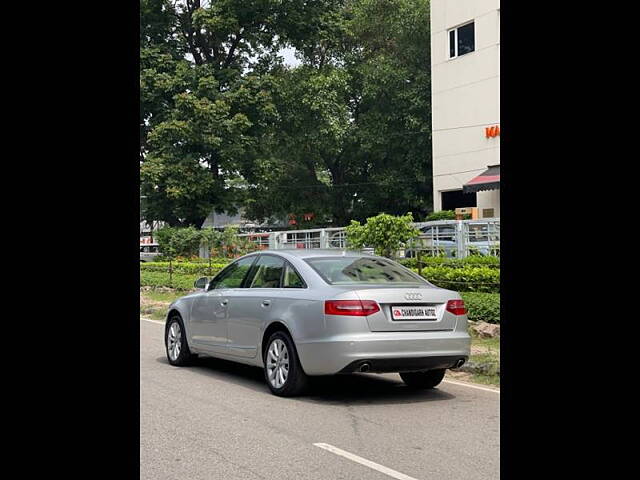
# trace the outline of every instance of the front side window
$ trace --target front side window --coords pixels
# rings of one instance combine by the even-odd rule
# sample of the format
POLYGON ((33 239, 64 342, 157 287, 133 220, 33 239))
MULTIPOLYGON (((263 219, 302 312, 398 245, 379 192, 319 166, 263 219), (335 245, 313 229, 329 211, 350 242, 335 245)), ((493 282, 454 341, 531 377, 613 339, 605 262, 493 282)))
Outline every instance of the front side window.
POLYGON ((255 256, 251 256, 240 260, 230 265, 226 268, 216 277, 212 281, 209 287, 209 290, 213 289, 236 288, 240 288, 245 277, 251 266, 255 260, 255 256))
POLYGON ((423 285, 427 283, 420 277, 405 269, 400 265, 394 262, 380 258, 362 257, 332 257, 330 258, 311 258, 305 260, 326 282, 333 285, 348 284, 414 284, 423 285))
POLYGON ((475 51, 475 32, 474 21, 461 26, 453 29, 449 31, 449 58, 457 57, 475 51))
POLYGON ((284 267, 284 260, 281 258, 269 255, 263 255, 256 263, 256 271, 250 286, 252 288, 279 288, 282 274, 284 267))

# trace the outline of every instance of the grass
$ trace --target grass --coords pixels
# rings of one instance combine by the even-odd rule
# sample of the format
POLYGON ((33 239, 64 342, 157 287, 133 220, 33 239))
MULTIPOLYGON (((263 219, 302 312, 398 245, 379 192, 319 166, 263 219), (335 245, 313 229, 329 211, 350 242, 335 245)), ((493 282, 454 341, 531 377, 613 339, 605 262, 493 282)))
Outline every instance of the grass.
POLYGON ((140 315, 156 320, 164 320, 166 316, 169 306, 173 301, 187 293, 186 291, 182 291, 172 290, 168 291, 162 290, 140 290, 140 315))
POLYGON ((157 291, 151 290, 143 293, 145 296, 150 299, 157 302, 166 302, 171 303, 182 296, 183 296, 187 293, 180 291, 157 291))
POLYGON ((477 374, 472 374, 470 377, 470 381, 474 383, 484 384, 489 386, 500 387, 500 379, 499 375, 495 374, 491 375, 477 374))
POLYGON ((480 338, 471 332, 472 338, 472 352, 469 361, 478 364, 486 365, 488 368, 488 372, 476 372, 469 374, 469 380, 473 382, 500 387, 500 377, 498 373, 500 369, 500 338, 480 338))

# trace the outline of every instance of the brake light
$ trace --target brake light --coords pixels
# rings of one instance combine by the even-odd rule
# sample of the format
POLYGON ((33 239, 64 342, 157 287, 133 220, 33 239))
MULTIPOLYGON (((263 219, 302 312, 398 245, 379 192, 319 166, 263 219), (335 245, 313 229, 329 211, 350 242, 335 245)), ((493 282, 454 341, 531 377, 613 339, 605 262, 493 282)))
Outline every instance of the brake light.
POLYGON ((446 310, 451 313, 455 315, 463 315, 467 313, 464 302, 461 298, 456 300, 449 300, 447 303, 446 310))
POLYGON ((380 311, 380 308, 377 302, 369 300, 327 300, 325 303, 325 314, 334 315, 361 316, 365 316, 373 314, 380 311))

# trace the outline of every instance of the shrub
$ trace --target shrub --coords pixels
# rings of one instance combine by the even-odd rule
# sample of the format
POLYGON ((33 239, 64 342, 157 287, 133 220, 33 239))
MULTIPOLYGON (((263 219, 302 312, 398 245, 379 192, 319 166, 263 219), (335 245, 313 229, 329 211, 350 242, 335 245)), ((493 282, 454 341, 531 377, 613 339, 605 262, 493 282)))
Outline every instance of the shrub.
POLYGON ((433 212, 426 216, 425 221, 448 220, 455 220, 456 216, 455 212, 451 210, 441 210, 443 211, 433 212))
MULTIPOLYGON (((500 292, 500 270, 496 268, 482 267, 475 267, 453 268, 438 266, 430 266, 422 269, 422 276, 430 282, 439 287, 459 291, 486 292, 500 292)), ((417 273, 417 268, 412 270, 417 273)))
MULTIPOLYGON (((182 263, 174 262, 172 265, 172 270, 174 274, 190 275, 209 276, 209 263, 204 263, 186 262, 182 263)), ((140 272, 148 272, 169 273, 169 262, 148 262, 140 264, 140 272)), ((228 265, 228 261, 223 263, 212 263, 211 268, 211 275, 214 275, 227 265, 228 265)))
POLYGON ((460 292, 468 311, 468 319, 474 321, 481 321, 498 324, 500 323, 500 294, 498 293, 460 292))
POLYGON ((179 290, 192 290, 194 281, 202 275, 195 275, 173 274, 171 281, 169 275, 167 272, 143 271, 141 270, 140 275, 140 286, 159 287, 170 287, 179 290))
POLYGON ((349 248, 360 249, 364 247, 373 247, 377 255, 381 255, 387 257, 394 257, 403 244, 409 240, 417 236, 420 232, 412 225, 413 219, 412 213, 410 212, 403 216, 394 216, 384 213, 376 216, 368 218, 365 225, 361 225, 360 222, 352 220, 350 225, 345 228, 349 248))
POLYGON ((198 252, 201 241, 201 235, 199 231, 193 227, 183 228, 165 227, 157 231, 156 235, 160 250, 164 257, 171 259, 178 257, 185 257, 189 258, 194 256, 198 256, 198 252))
MULTIPOLYGON (((482 266, 492 268, 500 268, 500 261, 499 257, 487 256, 472 256, 461 259, 458 259, 439 256, 431 256, 425 255, 420 258, 423 267, 434 266, 440 266, 452 268, 463 268, 471 266, 482 266)), ((416 257, 398 260, 404 267, 416 269, 418 268, 418 259, 416 257)))

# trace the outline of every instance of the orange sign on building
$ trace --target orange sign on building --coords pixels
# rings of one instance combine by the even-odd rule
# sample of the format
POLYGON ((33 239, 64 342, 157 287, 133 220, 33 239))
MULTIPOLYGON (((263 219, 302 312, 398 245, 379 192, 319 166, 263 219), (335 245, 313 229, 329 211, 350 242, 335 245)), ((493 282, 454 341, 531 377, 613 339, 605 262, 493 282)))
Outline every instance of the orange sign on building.
POLYGON ((500 130, 499 125, 489 127, 485 127, 485 134, 486 138, 492 138, 496 137, 500 135, 500 130))

